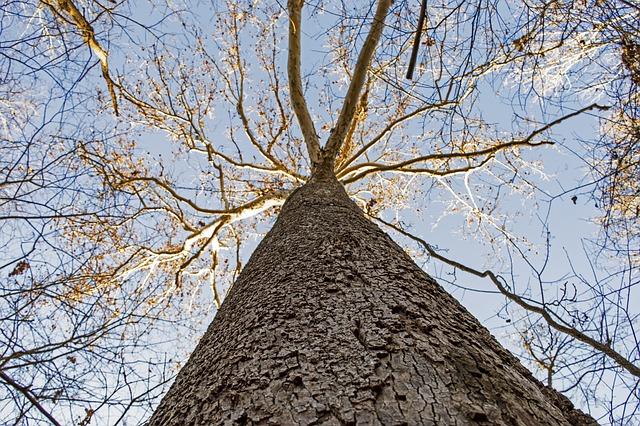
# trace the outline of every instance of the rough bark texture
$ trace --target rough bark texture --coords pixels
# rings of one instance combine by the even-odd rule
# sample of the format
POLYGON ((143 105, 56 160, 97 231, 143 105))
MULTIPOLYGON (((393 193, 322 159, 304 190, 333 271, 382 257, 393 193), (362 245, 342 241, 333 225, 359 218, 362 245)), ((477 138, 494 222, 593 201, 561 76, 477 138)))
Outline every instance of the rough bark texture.
POLYGON ((388 236, 366 218, 334 178, 316 178, 290 195, 275 225, 255 251, 202 340, 150 421, 150 425, 211 425, 226 424, 419 425, 486 424, 505 425, 572 425, 595 424, 594 420, 575 409, 566 398, 541 384, 479 324, 477 320, 425 273, 388 236))

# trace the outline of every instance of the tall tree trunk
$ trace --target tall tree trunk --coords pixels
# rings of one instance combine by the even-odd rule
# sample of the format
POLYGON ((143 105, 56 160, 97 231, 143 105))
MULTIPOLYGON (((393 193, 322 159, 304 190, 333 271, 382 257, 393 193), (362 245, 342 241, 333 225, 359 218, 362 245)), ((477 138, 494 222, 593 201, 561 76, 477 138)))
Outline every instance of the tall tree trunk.
POLYGON ((514 425, 570 425, 595 424, 594 420, 575 409, 566 398, 541 384, 480 325, 478 321, 426 274, 387 235, 365 217, 333 176, 316 177, 291 195, 274 226, 255 251, 214 320, 150 421, 150 425, 288 424, 439 425, 479 423, 514 425))

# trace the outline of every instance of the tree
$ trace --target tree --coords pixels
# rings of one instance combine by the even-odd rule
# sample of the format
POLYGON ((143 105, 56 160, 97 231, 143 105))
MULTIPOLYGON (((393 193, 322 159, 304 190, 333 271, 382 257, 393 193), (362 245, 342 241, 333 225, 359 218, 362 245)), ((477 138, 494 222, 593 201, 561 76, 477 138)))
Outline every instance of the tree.
POLYGON ((351 127, 374 49, 378 43, 391 1, 379 0, 372 26, 361 48, 340 113, 325 146, 321 147, 303 95, 300 79, 300 36, 302 1, 288 1, 289 20, 288 74, 293 107, 304 137, 312 171, 310 181, 290 195, 273 229, 269 232, 238 279, 225 304, 151 420, 151 424, 228 423, 356 424, 411 424, 471 422, 553 424, 595 424, 594 420, 576 411, 562 397, 548 390, 545 395, 523 368, 515 378, 498 366, 515 364, 478 323, 409 260, 403 257, 403 252, 366 220, 344 191, 336 176, 336 159, 351 127), (534 408, 524 406, 521 400, 536 401, 534 408))
MULTIPOLYGON (((82 318, 98 319, 94 333, 76 333, 78 321, 45 337, 75 336, 40 351, 6 351, 3 401, 12 401, 17 420, 70 408, 65 417, 88 421, 103 407, 112 407, 119 422, 132 406, 151 404, 169 373, 149 374, 154 360, 142 365, 134 350, 172 352, 151 342, 162 339, 175 323, 195 327, 191 319, 207 311, 209 299, 218 307, 242 268, 245 249, 257 234, 262 234, 287 198, 321 169, 332 171, 366 213, 424 254, 448 267, 487 279, 509 303, 501 313, 521 331, 523 355, 537 361, 552 384, 582 391, 581 404, 591 409, 608 386, 628 389, 629 398, 617 391, 608 397, 610 422, 631 418, 636 410, 638 344, 633 331, 638 318, 629 302, 638 282, 634 227, 606 225, 627 221, 636 199, 620 173, 633 173, 633 153, 610 169, 598 167, 598 145, 565 145, 596 171, 594 180, 582 185, 615 220, 603 220, 602 250, 586 249, 590 262, 613 273, 588 281, 572 256, 565 276, 549 278, 548 264, 553 261, 550 214, 541 216, 542 242, 512 226, 513 198, 534 209, 537 203, 552 203, 571 191, 558 192, 546 185, 534 156, 562 140, 562 126, 591 114, 603 120, 604 149, 626 139, 631 154, 636 146, 618 115, 636 106, 633 54, 638 29, 624 24, 639 13, 634 4, 599 2, 593 7, 556 3, 526 4, 522 12, 512 13, 507 2, 441 2, 428 5, 415 81, 404 81, 407 53, 416 28, 416 5, 380 2, 377 18, 372 20, 371 2, 353 5, 318 3, 302 10, 303 3, 290 2, 286 10, 274 3, 238 2, 212 5, 167 3, 147 12, 126 3, 72 2, 67 0, 37 4, 6 3, 2 22, 27 18, 33 35, 5 45, 3 91, 12 80, 25 84, 34 100, 43 77, 50 78, 51 96, 35 109, 48 119, 25 117, 14 143, 46 156, 48 138, 68 143, 61 148, 74 174, 59 173, 67 163, 52 160, 51 168, 69 184, 58 192, 57 179, 46 179, 37 192, 21 182, 35 182, 28 155, 7 162, 4 227, 19 230, 21 222, 45 222, 47 239, 31 233, 23 241, 36 243, 31 254, 6 241, 7 292, 2 295, 4 317, 13 322, 15 346, 24 346, 21 330, 27 325, 15 298, 43 294, 30 315, 55 322, 67 311, 42 309, 44 305, 70 307, 82 318), (419 202, 406 188, 426 199, 446 201, 447 214, 460 214, 467 232, 486 242, 492 254, 491 272, 478 270, 446 257, 397 218, 399 209, 419 202), (125 393, 106 394, 100 401, 69 397, 61 403, 56 390, 46 387, 77 364, 60 365, 59 347, 75 360, 94 359, 86 369, 103 376, 102 387, 116 382, 125 393), (326 30, 331 49, 310 68, 301 66, 302 45, 316 43, 304 33, 309 21, 326 30), (492 83, 505 97, 513 96, 513 126, 485 117, 492 83), (25 271, 34 271, 34 256, 50 260, 50 252, 69 266, 60 277, 45 271, 34 286, 26 284, 25 271), (60 203, 49 215, 17 216, 12 213, 27 199, 14 189, 22 189, 40 209, 60 203), (556 333, 567 336, 573 359, 543 341, 556 333), (586 91, 600 88, 605 95, 583 103, 586 91), (614 271, 624 241, 628 263, 614 271), (149 139, 164 135, 169 147, 154 147, 149 139), (610 72, 616 62, 628 71, 622 76, 610 72), (288 48, 280 51, 281 40, 289 28, 288 48), (529 270, 534 281, 524 286, 523 270, 529 270), (94 351, 100 341, 112 358, 94 351), (109 340, 101 330, 109 330, 120 338, 109 340), (532 114, 532 105, 542 105, 540 114, 532 114), (37 293, 42 286, 56 291, 37 293)), ((87 377, 58 387, 78 389, 96 380, 87 377)), ((460 279, 443 271, 438 277, 459 286, 460 279)), ((390 314, 409 324, 401 310, 390 314)), ((477 420, 495 415, 479 410, 477 420)), ((424 286, 435 286, 423 276, 424 286)))
POLYGON ((367 219, 352 201, 330 171, 316 171, 309 182, 294 192, 285 204, 276 223, 254 253, 210 327, 150 421, 150 425, 207 424, 452 424, 456 423, 527 424, 596 424, 594 420, 575 410, 566 398, 543 386, 524 368, 454 299, 420 269, 389 237, 367 219))

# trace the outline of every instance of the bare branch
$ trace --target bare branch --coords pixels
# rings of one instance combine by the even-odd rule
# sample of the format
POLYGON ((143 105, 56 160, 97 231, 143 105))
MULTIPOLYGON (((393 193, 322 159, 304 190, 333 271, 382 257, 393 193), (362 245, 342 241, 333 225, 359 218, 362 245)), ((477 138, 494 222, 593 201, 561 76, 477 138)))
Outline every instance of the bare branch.
POLYGON ((366 78, 372 57, 381 37, 384 26, 384 22, 392 2, 391 0, 379 0, 370 30, 361 49, 354 69, 352 74, 353 76, 345 97, 341 112, 334 128, 323 151, 323 160, 333 164, 342 145, 346 136, 355 113, 360 98, 360 94, 366 78))
MULTIPOLYGON (((524 140, 503 143, 481 150, 469 152, 457 152, 446 154, 432 154, 424 156, 415 157, 405 161, 393 164, 367 163, 361 163, 343 171, 341 180, 348 183, 359 180, 370 174, 385 171, 416 172, 423 172, 433 174, 441 174, 436 169, 412 168, 411 166, 417 163, 432 161, 440 161, 458 159, 472 159, 485 156, 493 156, 498 152, 507 149, 522 146, 534 147, 544 145, 552 145, 552 142, 546 141, 534 143, 524 140)), ((485 158, 483 162, 489 159, 485 158)), ((473 166, 468 167, 473 169, 473 166)))
POLYGON ((43 407, 35 396, 31 392, 27 387, 21 385, 12 379, 12 378, 2 371, 0 371, 0 378, 6 383, 12 387, 17 390, 27 398, 33 405, 39 411, 55 426, 61 426, 61 424, 43 407))
POLYGON ((453 104, 453 102, 445 101, 434 104, 430 104, 416 109, 402 116, 395 119, 390 123, 386 127, 355 153, 341 164, 336 173, 339 178, 341 176, 346 172, 345 169, 356 160, 364 154, 398 126, 405 122, 430 110, 453 104))
MULTIPOLYGON (((533 131, 525 138, 495 145, 486 149, 470 152, 457 152, 446 154, 431 154, 423 156, 416 156, 408 160, 393 164, 361 163, 351 167, 342 169, 338 175, 343 181, 348 183, 353 182, 373 173, 385 171, 420 172, 438 174, 436 170, 411 168, 408 166, 423 162, 466 158, 471 159, 476 157, 491 156, 502 150, 522 146, 536 147, 542 145, 550 145, 554 143, 548 141, 532 142, 535 137, 555 126, 571 118, 593 109, 605 110, 609 108, 594 103, 550 122, 533 131)), ((376 143, 385 134, 401 122, 421 113, 424 109, 418 109, 400 118, 389 125, 375 138, 351 158, 355 159, 376 143)))
POLYGON ((288 0, 289 22, 289 37, 288 60, 287 66, 289 81, 289 87, 292 105, 301 128, 311 163, 314 165, 319 164, 321 160, 321 152, 319 139, 317 134, 304 97, 302 86, 300 66, 301 60, 301 12, 304 4, 304 0, 288 0))
POLYGON ((51 9, 54 14, 64 19, 65 10, 70 16, 74 24, 80 31, 85 41, 92 51, 98 58, 101 64, 102 73, 110 95, 115 115, 119 115, 117 100, 114 87, 117 85, 113 80, 110 74, 108 60, 108 53, 97 40, 94 29, 81 12, 71 0, 58 0, 58 8, 48 0, 40 0, 51 9))

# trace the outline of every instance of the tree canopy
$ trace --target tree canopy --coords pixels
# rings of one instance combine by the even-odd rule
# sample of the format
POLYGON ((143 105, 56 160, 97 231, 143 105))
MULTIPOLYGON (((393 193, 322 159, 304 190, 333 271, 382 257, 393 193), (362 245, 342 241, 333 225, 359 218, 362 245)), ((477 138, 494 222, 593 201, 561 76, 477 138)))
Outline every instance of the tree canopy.
POLYGON ((272 223, 285 199, 319 167, 330 167, 362 209, 478 315, 486 317, 494 332, 539 376, 604 423, 627 423, 638 415, 640 352, 637 334, 640 251, 640 94, 640 6, 636 1, 478 0, 317 2, 290 1, 134 2, 124 1, 44 0, 38 2, 8 1, 1 3, 0 76, 0 314, 0 414, 18 424, 142 421, 156 403, 237 276, 256 243, 272 223), (412 79, 407 78, 412 49, 418 52, 412 79), (424 22, 415 36, 424 3, 424 22))

